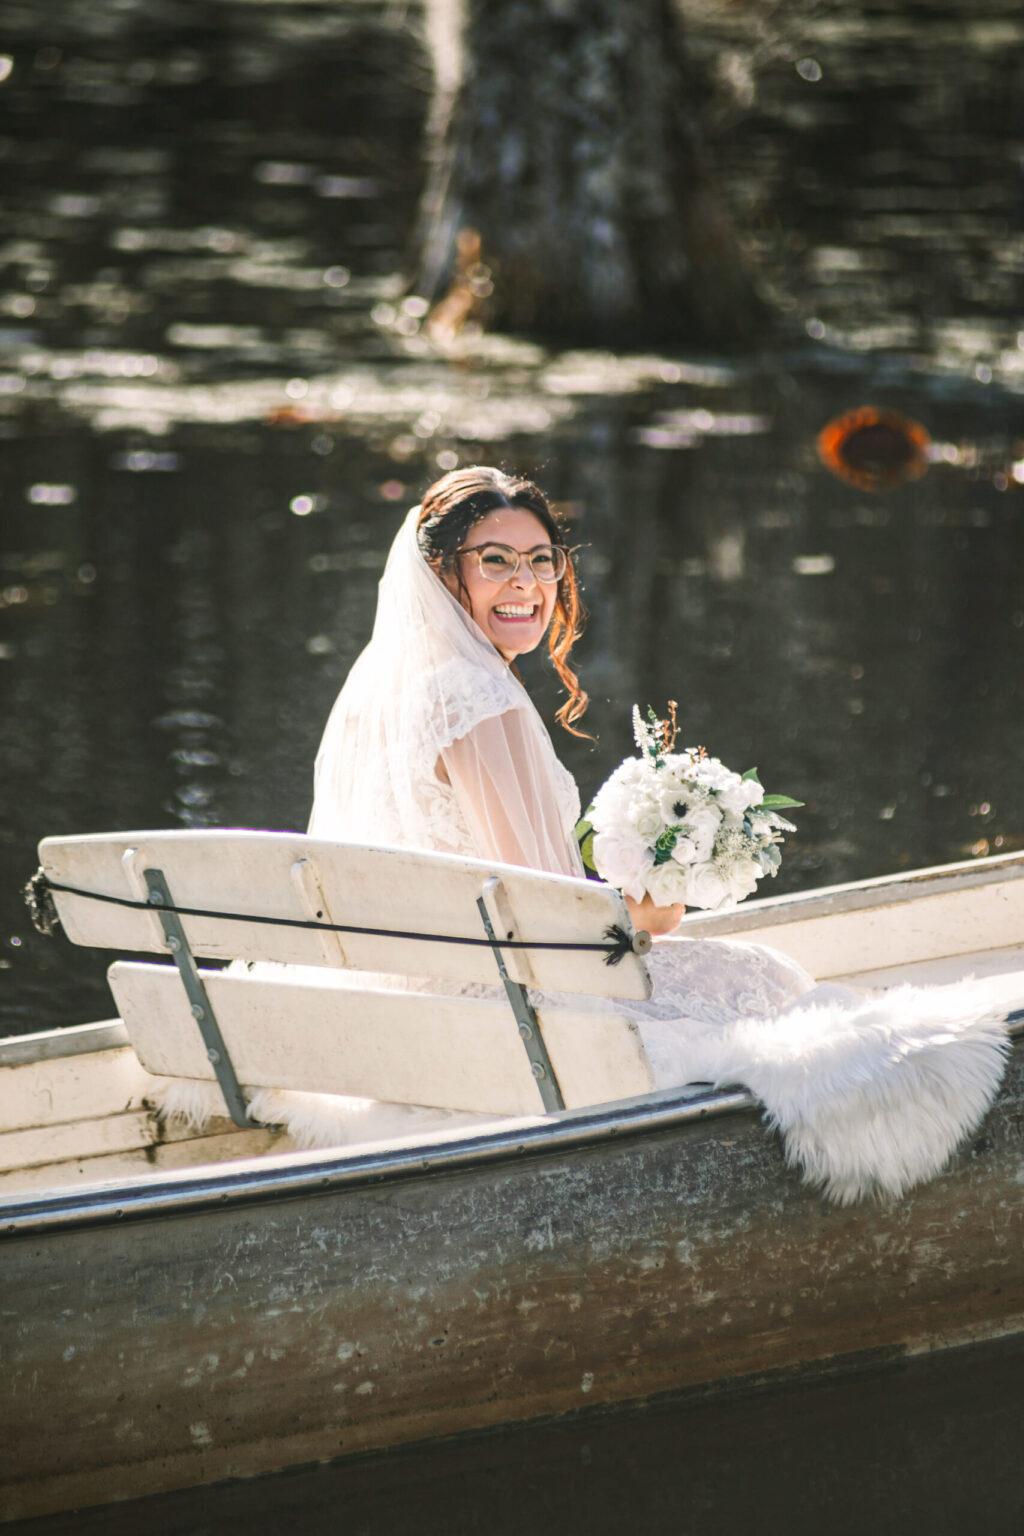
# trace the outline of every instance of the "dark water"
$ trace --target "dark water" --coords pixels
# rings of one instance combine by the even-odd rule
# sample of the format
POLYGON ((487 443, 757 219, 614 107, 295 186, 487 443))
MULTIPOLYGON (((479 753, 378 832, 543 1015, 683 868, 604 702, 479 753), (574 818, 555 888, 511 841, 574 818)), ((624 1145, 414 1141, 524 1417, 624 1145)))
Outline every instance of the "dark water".
MULTIPOLYGON (((1016 1, 687 6, 693 55, 704 64, 710 139, 738 226, 782 319, 777 334, 746 356, 556 354, 524 339, 466 338, 449 358, 432 352, 397 277, 422 175, 418 146, 429 79, 415 6, 182 0, 7 0, 0 46, 12 63, 0 87, 0 691, 0 1034, 106 1016, 105 960, 31 933, 18 896, 43 834, 176 825, 304 826, 314 751, 330 702, 371 626, 377 575, 403 510, 438 472, 460 462, 501 462, 536 476, 575 519, 591 619, 578 653, 599 746, 561 742, 586 796, 628 748, 630 703, 679 699, 685 737, 807 802, 774 892, 1024 847, 1024 331, 1021 320, 1024 27, 1016 1), (815 437, 835 413, 864 404, 896 408, 924 424, 935 446, 924 478, 873 494, 837 480, 818 461, 815 437)), ((81 1528, 174 1531, 307 1528, 374 1532, 554 1529, 710 1531, 770 1517, 794 1531, 1019 1530, 1020 1351, 1006 1346, 857 1381, 390 1457, 170 1500, 117 1517, 83 1516, 81 1528)), ((531 677, 549 714, 556 697, 542 668, 531 677)))
POLYGON ((664 1404, 642 1413, 608 1415, 366 1458, 12 1526, 27 1536, 147 1532, 149 1536, 224 1536, 257 1530, 264 1536, 290 1536, 298 1524, 308 1536, 452 1536, 592 1533, 596 1536, 714 1536, 735 1529, 814 1536, 826 1530, 838 1536, 964 1536, 1016 1536, 1024 1521, 1019 1451, 1024 1357, 1019 1341, 929 1357, 839 1382, 824 1381, 697 1404, 664 1404))

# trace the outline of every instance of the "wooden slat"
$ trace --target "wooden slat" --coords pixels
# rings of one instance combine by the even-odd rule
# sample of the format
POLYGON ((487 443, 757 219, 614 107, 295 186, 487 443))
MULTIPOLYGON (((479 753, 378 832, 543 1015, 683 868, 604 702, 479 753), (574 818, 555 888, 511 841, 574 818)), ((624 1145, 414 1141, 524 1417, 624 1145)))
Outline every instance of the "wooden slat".
MULTIPOLYGON (((227 1128, 216 1134, 197 1135, 185 1132, 180 1139, 123 1149, 57 1159, 57 1146, 53 1147, 54 1159, 31 1167, 18 1167, 5 1172, 0 1167, 0 1200, 36 1193, 50 1193, 69 1186, 81 1186, 118 1180, 135 1180, 158 1176, 161 1172, 293 1150, 295 1145, 286 1134, 272 1130, 240 1131, 229 1122, 219 1122, 227 1128)), ((120 1139, 113 1134, 108 1145, 120 1139)))
MULTIPOLYGON (((229 973, 201 973, 239 1080, 246 1085, 294 1089, 507 1115, 534 1114, 543 1107, 512 1013, 505 1001, 372 990, 337 984, 330 973, 309 970, 299 975, 283 970, 280 979, 229 973)), ((553 1011, 541 1014, 545 1035, 567 1108, 647 1092, 654 1085, 639 1034, 632 1021, 613 1015, 553 1011)), ((143 1065, 154 1074, 212 1080, 215 1076, 178 975, 171 967, 120 961, 110 969, 110 983, 134 1047, 143 1065)))
POLYGON ((1011 947, 929 959, 908 964, 868 970, 835 979, 866 987, 887 989, 908 984, 919 986, 946 985, 970 978, 980 983, 985 993, 991 998, 993 1007, 1003 1007, 1007 1012, 1024 1008, 1024 943, 1011 947))
POLYGON ((0 1170, 26 1168, 72 1159, 89 1159, 108 1153, 149 1146, 156 1138, 155 1117, 151 1111, 142 1110, 107 1117, 9 1132, 0 1137, 0 1170))
POLYGON ((795 899, 777 904, 761 903, 730 913, 684 923, 681 937, 733 937, 779 949, 806 967, 818 980, 1010 946, 1024 942, 1024 878, 994 869, 987 880, 949 882, 940 871, 934 881, 878 883, 869 892, 862 886, 835 889, 828 897, 795 899))
POLYGON ((0 1133, 101 1118, 118 1113, 142 1109, 145 1096, 155 1087, 152 1077, 141 1066, 134 1050, 128 1044, 117 1048, 53 1059, 45 1056, 33 1062, 0 1068, 0 1133))
POLYGON ((127 1035, 122 1022, 117 1018, 36 1032, 0 1040, 0 1069, 40 1061, 87 1054, 128 1044, 127 1035))
MULTIPOLYGON (((476 902, 489 878, 498 876, 520 939, 539 941, 601 944, 608 925, 632 926, 619 893, 597 883, 480 861, 306 839, 301 834, 194 830, 130 833, 44 840, 38 851, 51 881, 130 900, 145 900, 144 868, 162 868, 177 906, 304 920, 317 919, 338 924, 480 939, 484 934, 476 902)), ((185 917, 187 939, 196 956, 312 965, 339 964, 366 971, 494 983, 497 969, 490 949, 346 933, 338 940, 322 931, 185 917)), ((528 959, 536 985, 552 990, 637 999, 650 995, 646 963, 633 953, 611 968, 600 953, 533 951, 528 959)), ((71 942, 110 949, 167 953, 157 914, 54 893, 62 923, 71 942)), ((512 977, 530 982, 529 971, 511 950, 506 959, 512 977)))

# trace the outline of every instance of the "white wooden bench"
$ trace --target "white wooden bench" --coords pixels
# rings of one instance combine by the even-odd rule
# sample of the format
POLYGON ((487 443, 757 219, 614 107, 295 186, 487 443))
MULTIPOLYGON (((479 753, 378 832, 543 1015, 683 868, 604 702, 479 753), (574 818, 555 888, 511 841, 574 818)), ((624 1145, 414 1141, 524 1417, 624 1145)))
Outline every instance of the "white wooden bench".
POLYGON ((655 1084, 637 1027, 627 1015, 552 1004, 532 1011, 525 988, 630 1001, 650 996, 646 934, 635 934, 620 895, 603 885, 514 867, 427 853, 313 840, 299 834, 206 830, 132 833, 45 839, 39 856, 62 927, 76 944, 160 954, 175 964, 118 961, 109 968, 110 986, 141 1066, 156 1076, 219 1081, 232 1119, 251 1127, 241 1086, 299 1090, 502 1115, 530 1115, 650 1092, 655 1084), (504 996, 431 994, 431 983, 501 985, 498 956, 507 974, 504 996), (198 970, 196 960, 273 962, 251 974, 244 968, 198 970), (426 978, 417 991, 388 986, 388 977, 426 978), (608 963, 614 928, 621 934, 617 964, 608 963))
MULTIPOLYGON (((76 943, 162 955, 162 965, 117 962, 110 975, 123 1017, 0 1040, 0 1196, 113 1179, 159 1179, 193 1167, 320 1146, 398 1145, 494 1133, 509 1115, 524 1120, 594 1104, 659 1099, 630 1005, 650 992, 646 962, 633 950, 615 967, 605 965, 605 929, 612 923, 631 933, 621 899, 607 888, 514 867, 318 842, 293 834, 176 831, 46 839, 39 851, 67 937, 76 943), (485 998, 387 990, 373 973, 425 975, 424 987, 499 979, 478 904, 481 898, 497 935, 598 948, 504 950, 512 981, 566 994, 560 1006, 541 1006, 538 1033, 548 1055, 527 1054, 515 1012, 499 987, 485 998), (258 1130, 236 1097, 234 1124, 207 1052, 222 1047, 240 1082, 261 1092, 258 1130), (174 914, 151 903, 146 871, 162 871, 173 906, 185 907, 177 967, 169 963, 174 914), (202 995, 189 996, 191 953, 204 962, 271 960, 279 965, 201 972, 202 995), (193 1004, 212 1011, 223 1039, 207 1042, 191 1011, 193 1004), (600 1015, 591 1008, 594 993, 613 1000, 600 1015), (403 936, 445 932, 448 944, 403 936), (588 994, 586 1006, 571 1008, 572 994, 588 994)), ((879 987, 981 978, 1016 1033, 1024 1029, 1024 855, 1016 854, 824 890, 747 902, 729 913, 687 915, 684 938, 733 937, 768 944, 802 962, 817 976, 879 987)), ((663 1090, 677 1100, 707 1091, 692 1087, 663 1090)), ((711 1096, 717 1106, 738 1098, 727 1092, 711 1096)))

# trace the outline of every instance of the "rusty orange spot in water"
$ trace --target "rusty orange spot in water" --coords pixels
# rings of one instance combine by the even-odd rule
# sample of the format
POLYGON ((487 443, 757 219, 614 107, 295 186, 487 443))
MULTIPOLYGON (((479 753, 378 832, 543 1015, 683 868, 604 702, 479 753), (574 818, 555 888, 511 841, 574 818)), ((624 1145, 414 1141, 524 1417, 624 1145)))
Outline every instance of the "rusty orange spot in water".
POLYGON ((321 417, 297 405, 288 405, 271 409, 264 418, 267 425, 273 426, 290 425, 303 425, 322 418, 321 417))
POLYGON ((928 467, 927 453, 931 440, 925 428, 912 419, 887 409, 865 406, 847 412, 828 423, 819 434, 817 441, 819 455, 827 468, 838 477, 864 491, 876 491, 890 488, 923 475, 928 467))

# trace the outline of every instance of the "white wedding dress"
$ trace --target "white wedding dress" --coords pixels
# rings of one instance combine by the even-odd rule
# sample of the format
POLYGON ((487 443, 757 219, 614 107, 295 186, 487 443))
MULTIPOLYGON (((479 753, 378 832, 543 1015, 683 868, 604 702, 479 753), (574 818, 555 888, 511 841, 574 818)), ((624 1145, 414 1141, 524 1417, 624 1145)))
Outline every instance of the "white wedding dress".
MULTIPOLYGON (((746 1085, 764 1102, 769 1121, 782 1132, 787 1158, 834 1200, 849 1201, 874 1192, 894 1196, 937 1171, 990 1104, 1003 1072, 1007 1035, 982 991, 968 983, 938 988, 902 988, 879 997, 816 981, 779 951, 738 941, 673 937, 656 941, 648 958, 654 985, 651 1000, 626 1004, 591 997, 589 1007, 635 1016, 659 1087, 699 1082, 746 1085)), ((352 669, 330 717, 317 758, 311 836, 403 846, 517 864, 581 878, 584 872, 574 834, 581 806, 575 781, 557 759, 548 733, 520 681, 419 554, 414 507, 394 541, 381 586, 373 638, 352 669)), ((282 1121, 307 1146, 405 1133, 445 1118, 441 1112, 334 1099, 334 1118, 314 1102, 327 1096, 262 1093, 250 1102, 256 1118, 282 1121)), ((422 982, 422 990, 504 995, 501 989, 422 982)), ((197 1099, 177 1108, 168 1098, 168 1111, 195 1120, 197 1099)), ((416 981, 376 976, 370 983, 417 988, 416 981)), ((366 984, 368 977, 332 973, 336 985, 366 984)), ((447 1124, 483 1118, 453 1115, 447 1124)))
MULTIPOLYGON (((895 1194, 936 1172, 989 1105, 1003 1073, 1007 1037, 984 992, 971 986, 906 988, 878 997, 830 984, 821 985, 783 953, 738 941, 677 937, 656 941, 649 960, 654 985, 651 1000, 627 1005, 638 1023, 658 1085, 665 1087, 697 1081, 749 1085, 783 1135, 787 1156, 835 1200, 851 1200, 873 1191, 895 1194)), ((516 863, 578 877, 584 874, 574 834, 581 806, 575 781, 559 762, 545 727, 524 688, 474 622, 426 565, 417 548, 415 508, 394 540, 381 588, 373 637, 338 697, 317 758, 312 835, 384 842, 516 863)), ((592 1009, 621 1011, 624 1005, 593 997, 592 1009)))

